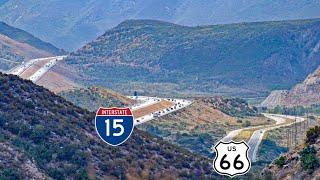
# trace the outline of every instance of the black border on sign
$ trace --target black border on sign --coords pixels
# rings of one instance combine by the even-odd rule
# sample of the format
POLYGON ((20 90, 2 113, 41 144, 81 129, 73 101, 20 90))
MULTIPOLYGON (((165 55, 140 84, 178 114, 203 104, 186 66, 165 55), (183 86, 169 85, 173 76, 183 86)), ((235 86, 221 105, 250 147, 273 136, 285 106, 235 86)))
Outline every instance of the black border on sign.
POLYGON ((249 172, 251 168, 251 162, 248 156, 248 153, 250 148, 247 143, 243 140, 239 142, 234 142, 233 140, 226 142, 225 142, 221 140, 214 146, 216 153, 216 155, 213 162, 213 167, 216 173, 218 173, 220 175, 226 175, 232 178, 239 175, 243 175, 249 172), (233 175, 232 175, 228 173, 222 173, 217 170, 215 166, 215 163, 217 159, 218 155, 217 146, 220 144, 233 144, 231 143, 236 144, 240 144, 244 143, 247 147, 246 153, 246 157, 249 163, 248 169, 245 172, 241 173, 237 173, 233 175))

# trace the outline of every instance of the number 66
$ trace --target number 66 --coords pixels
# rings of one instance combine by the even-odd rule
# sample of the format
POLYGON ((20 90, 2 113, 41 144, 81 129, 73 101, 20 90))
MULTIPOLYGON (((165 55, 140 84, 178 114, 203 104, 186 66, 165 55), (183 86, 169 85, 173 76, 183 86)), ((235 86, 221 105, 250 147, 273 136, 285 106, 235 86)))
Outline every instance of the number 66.
MULTIPOLYGON (((238 170, 242 169, 244 167, 244 163, 242 161, 238 160, 240 156, 240 154, 238 154, 235 159, 233 163, 233 167, 238 170), (240 164, 240 166, 237 166, 237 164, 240 164)), ((230 167, 230 162, 225 160, 226 156, 227 157, 226 153, 222 158, 220 163, 220 167, 225 170, 229 169, 230 167), (226 164, 226 166, 223 165, 226 164)))

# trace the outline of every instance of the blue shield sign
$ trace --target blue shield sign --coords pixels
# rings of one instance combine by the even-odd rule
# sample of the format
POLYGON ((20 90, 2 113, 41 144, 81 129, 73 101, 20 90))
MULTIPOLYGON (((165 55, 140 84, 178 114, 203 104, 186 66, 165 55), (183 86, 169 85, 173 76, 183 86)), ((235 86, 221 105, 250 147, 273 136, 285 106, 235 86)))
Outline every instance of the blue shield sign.
POLYGON ((100 107, 96 114, 95 123, 96 130, 100 138, 106 143, 113 146, 117 146, 125 142, 130 136, 133 130, 134 126, 134 118, 132 113, 130 109, 128 108, 106 108, 100 107))

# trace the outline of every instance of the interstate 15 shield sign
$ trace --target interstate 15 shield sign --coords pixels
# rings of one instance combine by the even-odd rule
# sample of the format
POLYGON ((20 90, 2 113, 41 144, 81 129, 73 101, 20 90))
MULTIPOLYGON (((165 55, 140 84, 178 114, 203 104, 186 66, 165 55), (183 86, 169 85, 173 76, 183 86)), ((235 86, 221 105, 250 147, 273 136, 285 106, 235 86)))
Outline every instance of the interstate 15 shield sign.
POLYGON ((113 146, 117 146, 125 142, 130 136, 133 130, 134 126, 134 118, 132 113, 130 109, 128 108, 106 108, 100 107, 96 114, 95 123, 96 130, 100 138, 106 143, 113 146))

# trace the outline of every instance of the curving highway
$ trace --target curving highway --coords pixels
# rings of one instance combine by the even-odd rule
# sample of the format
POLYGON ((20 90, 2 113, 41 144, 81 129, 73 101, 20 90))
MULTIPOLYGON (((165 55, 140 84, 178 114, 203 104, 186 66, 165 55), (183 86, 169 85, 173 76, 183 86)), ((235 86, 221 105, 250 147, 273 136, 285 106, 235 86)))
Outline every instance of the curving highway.
POLYGON ((63 60, 66 56, 56 56, 54 57, 40 58, 29 60, 29 61, 18 66, 14 68, 7 73, 11 74, 16 75, 23 77, 22 76, 26 79, 28 79, 34 82, 38 81, 41 77, 53 67, 59 61, 63 60), (31 74, 26 75, 26 78, 23 74, 29 70, 33 70, 31 72, 31 74))
POLYGON ((259 129, 254 131, 250 138, 248 142, 249 148, 250 146, 249 153, 249 157, 253 163, 257 161, 257 153, 260 145, 266 132, 275 129, 287 126, 294 125, 292 124, 303 122, 305 119, 301 117, 290 116, 288 115, 271 114, 263 113, 264 116, 275 121, 276 121, 276 123, 272 125, 264 126, 256 126, 245 128, 239 129, 229 132, 227 136, 226 136, 221 140, 226 142, 230 141, 240 133, 241 131, 250 129, 254 129, 259 128, 259 129), (296 120, 293 122, 287 123, 286 119, 296 120))

